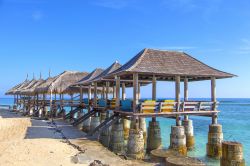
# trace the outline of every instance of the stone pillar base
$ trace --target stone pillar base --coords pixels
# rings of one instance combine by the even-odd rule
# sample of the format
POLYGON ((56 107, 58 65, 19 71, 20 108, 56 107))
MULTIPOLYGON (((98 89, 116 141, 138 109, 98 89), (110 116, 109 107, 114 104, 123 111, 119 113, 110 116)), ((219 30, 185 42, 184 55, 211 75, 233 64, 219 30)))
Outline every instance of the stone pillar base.
POLYGON ((171 126, 170 143, 170 149, 171 149, 177 152, 182 155, 185 155, 186 157, 187 153, 186 140, 185 130, 183 126, 171 126))
POLYGON ((162 142, 161 135, 160 126, 158 121, 150 121, 149 124, 148 130, 147 147, 147 152, 149 152, 153 150, 157 149, 161 147, 161 140, 162 142))
POLYGON ((137 159, 135 160, 140 160, 144 158, 144 144, 143 131, 141 129, 137 130, 133 129, 130 129, 129 134, 129 136, 127 148, 127 156, 130 158, 137 159))
POLYGON ((191 120, 183 120, 182 123, 183 127, 184 126, 186 138, 186 146, 188 150, 193 150, 195 145, 194 131, 193 128, 193 121, 191 120))
POLYGON ((222 126, 219 124, 212 124, 210 125, 209 126, 208 140, 207 147, 207 156, 212 158, 219 159, 222 155, 222 144, 221 144, 223 140, 222 126))

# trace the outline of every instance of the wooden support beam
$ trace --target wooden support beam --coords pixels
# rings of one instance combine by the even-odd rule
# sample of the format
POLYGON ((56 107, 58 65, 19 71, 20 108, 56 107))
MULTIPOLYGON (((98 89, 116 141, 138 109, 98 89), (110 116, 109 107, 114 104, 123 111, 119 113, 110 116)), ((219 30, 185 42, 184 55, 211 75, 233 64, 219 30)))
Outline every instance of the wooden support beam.
MULTIPOLYGON (((184 101, 188 101, 188 79, 187 76, 184 80, 184 101)), ((184 119, 187 120, 188 120, 188 115, 184 115, 184 119)))
POLYGON ((97 107, 97 83, 95 81, 94 86, 94 107, 97 107))
POLYGON ((125 83, 122 83, 122 100, 125 100, 126 98, 126 87, 125 83))
POLYGON ((115 100, 116 96, 116 85, 114 85, 113 88, 113 97, 115 100))
POLYGON ((105 85, 103 85, 102 88, 102 93, 101 98, 104 99, 105 99, 105 85))
MULTIPOLYGON (((157 77, 156 79, 155 75, 153 75, 152 82, 152 100, 156 101, 157 99, 156 94, 156 90, 157 84, 156 86, 157 82, 157 77)), ((152 117, 152 121, 155 122, 156 121, 156 117, 152 117)))
POLYGON ((116 110, 119 110, 120 106, 120 77, 118 76, 115 77, 116 83, 116 110))
MULTIPOLYGON (((212 110, 215 111, 216 111, 216 100, 217 102, 216 95, 216 79, 215 77, 211 77, 211 100, 213 103, 213 105, 212 110)), ((212 124, 216 124, 218 123, 218 119, 217 114, 214 114, 212 118, 212 124)))
MULTIPOLYGON (((177 112, 179 112, 180 98, 180 76, 175 76, 175 100, 177 103, 177 112)), ((179 115, 177 115, 176 118, 176 126, 180 126, 181 125, 180 122, 179 115)))
POLYGON ((92 96, 92 94, 91 91, 92 93, 91 89, 92 91, 91 87, 92 89, 91 85, 89 85, 88 90, 88 102, 90 103, 92 96))
MULTIPOLYGON (((138 86, 138 73, 134 73, 133 76, 133 112, 135 113, 139 112, 137 110, 138 103, 139 105, 139 101, 138 86)), ((134 127, 136 130, 139 129, 139 121, 138 116, 134 116, 135 127, 134 125, 134 127)))
POLYGON ((109 92, 109 82, 106 82, 106 88, 105 99, 106 103, 107 103, 109 96, 108 98, 109 92))
POLYGON ((83 103, 83 89, 81 85, 80 88, 80 100, 79 98, 80 102, 80 105, 84 104, 83 103))

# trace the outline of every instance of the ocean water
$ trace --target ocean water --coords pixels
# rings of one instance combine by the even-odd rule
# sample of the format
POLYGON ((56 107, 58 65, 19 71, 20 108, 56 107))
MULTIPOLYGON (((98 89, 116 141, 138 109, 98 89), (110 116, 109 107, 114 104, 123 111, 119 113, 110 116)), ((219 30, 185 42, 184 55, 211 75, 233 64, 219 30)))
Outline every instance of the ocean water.
MULTIPOLYGON (((237 141, 243 143, 244 153, 244 157, 246 161, 246 165, 250 165, 250 99, 223 99, 221 98, 217 100, 221 103, 220 104, 218 110, 220 110, 218 122, 223 125, 224 140, 231 141, 237 141)), ((206 157, 206 147, 208 131, 208 127, 211 122, 211 118, 205 117, 189 116, 193 120, 195 137, 196 143, 195 145, 196 149, 187 155, 196 157, 204 161, 207 165, 212 166, 218 166, 220 161, 210 159, 206 157)), ((169 146, 170 139, 171 125, 175 125, 175 120, 171 119, 163 118, 159 118, 156 120, 160 121, 161 128, 162 140, 164 148, 168 148, 169 146)), ((13 104, 13 99, 7 98, 0 98, 0 104, 13 104)), ((151 119, 147 119, 147 123, 148 121, 151 119)))

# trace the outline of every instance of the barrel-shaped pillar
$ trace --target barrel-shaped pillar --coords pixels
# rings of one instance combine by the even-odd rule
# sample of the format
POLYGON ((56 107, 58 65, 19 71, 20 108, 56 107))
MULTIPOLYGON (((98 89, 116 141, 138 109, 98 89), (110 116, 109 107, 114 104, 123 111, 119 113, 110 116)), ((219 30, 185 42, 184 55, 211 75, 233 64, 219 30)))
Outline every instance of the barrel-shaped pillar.
POLYGON ((143 130, 139 129, 137 129, 139 130, 131 128, 129 132, 129 135, 127 149, 127 156, 134 159, 138 159, 139 160, 144 158, 144 145, 143 130))
POLYGON ((90 125, 90 131, 93 131, 96 127, 100 125, 100 117, 95 115, 96 116, 92 116, 91 118, 90 125))
POLYGON ((124 137, 124 141, 126 147, 127 145, 129 136, 129 132, 131 123, 131 121, 127 119, 123 119, 123 123, 124 137))
POLYGON ((143 131, 144 145, 146 145, 147 139, 147 132, 146 119, 144 118, 139 118, 139 128, 143 131))
POLYGON ((82 131, 88 133, 90 130, 90 125, 92 117, 90 117, 84 121, 83 122, 82 131))
POLYGON ((207 156, 212 158, 219 159, 222 155, 222 146, 223 136, 222 129, 222 125, 218 124, 212 124, 210 125, 209 126, 208 140, 207 147, 207 156))
MULTIPOLYGON (((109 147, 110 137, 111 127, 108 127, 103 130, 102 131, 99 138, 99 142, 105 147, 109 147)), ((107 120, 109 117, 110 116, 108 110, 105 117, 107 120)), ((101 114, 101 122, 103 122, 104 115, 101 114)))
POLYGON ((147 141, 147 152, 149 152, 156 149, 160 148, 161 146, 162 141, 161 136, 160 125, 158 121, 151 121, 149 122, 147 141))
POLYGON ((123 125, 122 120, 119 120, 115 122, 112 126, 110 137, 109 149, 115 153, 122 154, 124 151, 124 138, 123 125))
POLYGON ((243 147, 241 143, 235 142, 222 142, 222 158, 221 156, 220 162, 221 166, 245 166, 245 161, 243 157, 243 147))
POLYGON ((182 122, 182 126, 184 126, 186 138, 186 146, 188 150, 193 150, 195 145, 194 131, 193 126, 193 121, 189 119, 184 119, 182 122))
POLYGON ((182 155, 187 155, 186 139, 185 130, 183 126, 171 126, 170 143, 170 149, 174 150, 175 151, 182 155))

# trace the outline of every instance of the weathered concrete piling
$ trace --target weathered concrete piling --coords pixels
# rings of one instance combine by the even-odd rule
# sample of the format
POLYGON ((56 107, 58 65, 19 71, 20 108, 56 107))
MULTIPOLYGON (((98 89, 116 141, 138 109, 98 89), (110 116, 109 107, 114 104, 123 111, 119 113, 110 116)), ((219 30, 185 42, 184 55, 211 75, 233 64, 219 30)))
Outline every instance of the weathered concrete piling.
POLYGON ((187 154, 186 139, 185 130, 183 126, 171 126, 170 143, 170 149, 172 149, 176 151, 180 154, 184 155, 188 155, 187 154))
POLYGON ((93 116, 91 117, 90 126, 90 131, 92 131, 97 127, 100 125, 100 117, 98 116, 93 116))
POLYGON ((145 118, 139 118, 139 128, 143 131, 144 145, 146 145, 147 139, 147 131, 146 122, 145 118))
POLYGON ((119 120, 115 122, 112 126, 110 137, 109 149, 115 153, 123 153, 124 151, 124 140, 123 125, 122 120, 119 120))
POLYGON ((127 156, 134 159, 138 159, 139 160, 144 158, 144 145, 143 130, 139 129, 133 129, 131 128, 129 132, 129 136, 127 150, 127 156))
POLYGON ((223 140, 222 125, 218 124, 212 124, 210 125, 209 126, 208 140, 207 147, 207 156, 210 157, 218 159, 222 156, 222 144, 221 144, 223 140))
MULTIPOLYGON (((105 147, 109 147, 110 137, 111 127, 109 127, 105 129, 101 132, 99 139, 99 142, 105 147)), ((109 117, 109 113, 107 113, 109 112, 105 113, 105 118, 106 119, 110 118, 109 117)), ((101 119, 103 119, 104 117, 104 115, 101 115, 101 119)), ((101 120, 101 124, 102 123, 104 120, 101 120)))
POLYGON ((124 139, 125 149, 126 147, 128 142, 129 134, 130 127, 131 123, 131 121, 127 119, 123 119, 123 123, 124 135, 124 139))
POLYGON ((182 126, 184 126, 186 138, 186 146, 188 150, 193 150, 195 145, 194 131, 193 126, 193 121, 189 119, 187 119, 187 118, 182 121, 182 126))
POLYGON ((235 142, 222 142, 222 156, 220 162, 221 166, 245 166, 245 161, 243 157, 243 147, 241 143, 235 142))
POLYGON ((158 121, 150 121, 149 124, 148 130, 147 147, 147 152, 149 152, 153 150, 158 149, 161 145, 161 135, 160 126, 158 121))
POLYGON ((89 117, 89 118, 84 121, 83 120, 83 124, 82 131, 83 131, 87 133, 91 130, 90 129, 91 117, 89 117))

